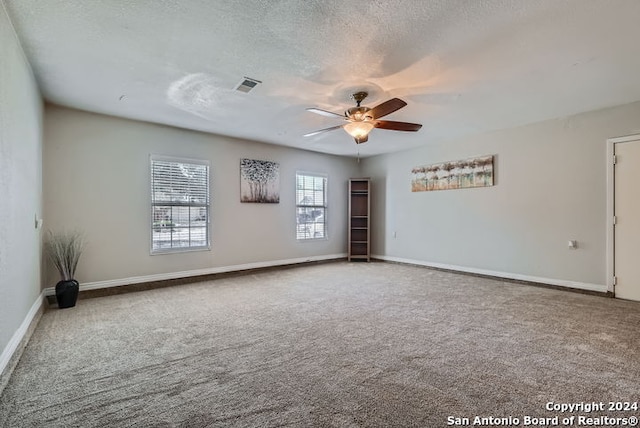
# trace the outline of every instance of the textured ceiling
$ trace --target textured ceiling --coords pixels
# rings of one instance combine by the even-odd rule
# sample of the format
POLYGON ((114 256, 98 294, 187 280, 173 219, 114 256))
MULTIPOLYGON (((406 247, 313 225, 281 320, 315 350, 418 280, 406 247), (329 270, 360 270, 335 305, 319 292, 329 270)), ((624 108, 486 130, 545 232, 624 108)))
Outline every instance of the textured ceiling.
POLYGON ((236 1, 202 0, 1 0, 5 4, 46 100, 53 103, 100 113, 335 154, 367 156, 445 142, 453 138, 640 100, 640 0, 420 0, 414 1, 252 0, 236 1), (373 129, 368 143, 358 146, 342 129, 303 139, 302 134, 338 124, 334 119, 307 112, 305 107, 316 107, 340 113, 354 104, 347 95, 362 88, 372 93, 363 105, 371 106, 397 95, 409 104, 384 119, 423 123, 423 127, 417 134, 373 129), (233 90, 245 75, 263 82, 248 94, 233 90))

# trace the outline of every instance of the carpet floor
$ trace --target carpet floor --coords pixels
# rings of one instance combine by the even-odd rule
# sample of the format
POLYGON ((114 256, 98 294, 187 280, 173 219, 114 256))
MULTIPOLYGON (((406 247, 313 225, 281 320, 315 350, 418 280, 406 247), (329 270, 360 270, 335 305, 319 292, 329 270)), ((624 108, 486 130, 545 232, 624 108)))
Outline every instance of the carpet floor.
POLYGON ((640 411, 547 410, 548 403, 634 402, 640 399, 640 303, 517 284, 390 263, 356 263, 338 262, 259 273, 134 293, 81 300, 74 309, 49 309, 43 316, 0 399, 0 427, 441 427, 458 418, 518 418, 500 426, 524 426, 524 416, 545 417, 594 416, 629 417, 640 411))

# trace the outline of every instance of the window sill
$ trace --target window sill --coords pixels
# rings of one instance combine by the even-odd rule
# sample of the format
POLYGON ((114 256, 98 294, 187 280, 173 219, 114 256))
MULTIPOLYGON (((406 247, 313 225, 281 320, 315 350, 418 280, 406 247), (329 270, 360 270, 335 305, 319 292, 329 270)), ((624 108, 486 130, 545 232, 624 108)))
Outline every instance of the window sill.
POLYGON ((324 237, 322 238, 311 238, 301 239, 297 239, 295 240, 299 243, 305 243, 323 241, 328 241, 329 239, 328 237, 324 237))
POLYGON ((188 248, 180 248, 163 250, 159 250, 151 251, 150 254, 152 256, 165 255, 182 253, 197 252, 211 251, 211 247, 209 245, 208 247, 188 248))

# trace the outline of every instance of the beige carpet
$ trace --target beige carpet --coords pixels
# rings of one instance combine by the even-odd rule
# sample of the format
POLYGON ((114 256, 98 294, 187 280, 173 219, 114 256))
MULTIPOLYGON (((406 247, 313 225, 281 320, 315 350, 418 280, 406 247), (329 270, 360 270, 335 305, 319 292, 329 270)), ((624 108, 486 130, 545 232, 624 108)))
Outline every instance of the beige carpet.
MULTIPOLYGON (((545 403, 640 401, 640 304, 599 297, 484 279, 389 263, 353 263, 339 262, 222 279, 208 282, 79 301, 77 308, 45 312, 0 401, 0 427, 434 427, 447 426, 447 417, 504 417, 585 415, 585 412, 561 413, 545 410, 545 403)), ((586 415, 637 416, 639 412, 603 412, 586 415)))

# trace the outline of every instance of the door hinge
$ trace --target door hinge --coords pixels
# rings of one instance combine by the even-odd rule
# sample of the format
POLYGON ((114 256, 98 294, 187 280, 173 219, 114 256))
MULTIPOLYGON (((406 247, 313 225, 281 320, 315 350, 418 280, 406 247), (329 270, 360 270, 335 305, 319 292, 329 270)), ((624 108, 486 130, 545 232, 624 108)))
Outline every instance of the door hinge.
POLYGON ((616 225, 617 223, 617 216, 613 216, 613 225, 616 225))
POLYGON ((614 286, 617 285, 617 277, 615 276, 613 276, 612 286, 613 284, 614 286))
POLYGON ((616 165, 617 163, 617 156, 615 155, 614 154, 612 158, 613 162, 613 165, 616 165))

